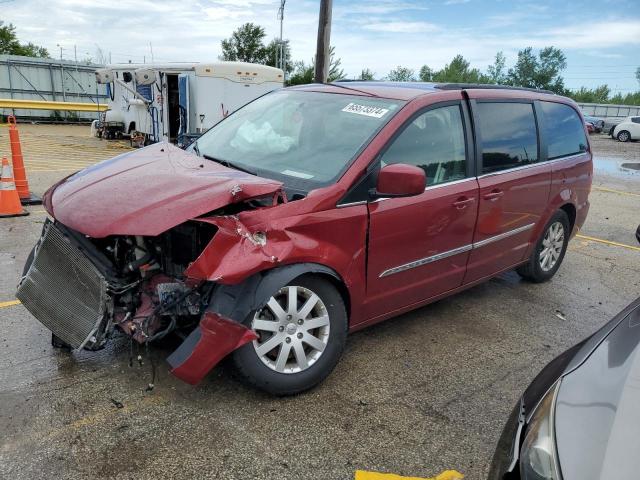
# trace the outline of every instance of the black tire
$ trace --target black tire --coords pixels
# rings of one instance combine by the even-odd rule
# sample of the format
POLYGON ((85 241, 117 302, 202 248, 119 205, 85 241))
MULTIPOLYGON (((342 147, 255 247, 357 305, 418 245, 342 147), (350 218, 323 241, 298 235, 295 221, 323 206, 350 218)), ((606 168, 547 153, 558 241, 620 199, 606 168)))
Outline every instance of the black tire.
POLYGON ((567 247, 571 230, 569 219, 566 213, 562 210, 558 210, 554 214, 544 228, 542 233, 535 246, 531 256, 527 262, 516 269, 517 273, 526 280, 536 283, 541 283, 550 280, 555 274, 561 265, 566 252, 567 247), (547 234, 552 226, 557 223, 561 223, 563 231, 563 243, 559 255, 550 269, 543 269, 541 262, 541 254, 545 248, 544 241, 547 234))
MULTIPOLYGON (((304 288, 316 294, 324 305, 329 318, 329 332, 326 346, 317 360, 307 368, 297 373, 281 373, 271 368, 264 363, 256 351, 253 342, 245 345, 233 353, 233 361, 238 372, 245 382, 254 387, 274 395, 282 396, 296 394, 312 388, 324 380, 331 372, 337 364, 343 352, 346 341, 348 322, 346 310, 343 299, 335 287, 329 282, 316 276, 304 275, 291 281, 287 286, 295 286, 304 288)), ((249 314, 244 324, 250 328, 255 315, 260 309, 249 314)))
POLYGON ((627 142, 631 140, 631 137, 630 132, 626 131, 627 130, 623 130, 619 132, 618 131, 617 137, 618 141, 623 142, 627 142))

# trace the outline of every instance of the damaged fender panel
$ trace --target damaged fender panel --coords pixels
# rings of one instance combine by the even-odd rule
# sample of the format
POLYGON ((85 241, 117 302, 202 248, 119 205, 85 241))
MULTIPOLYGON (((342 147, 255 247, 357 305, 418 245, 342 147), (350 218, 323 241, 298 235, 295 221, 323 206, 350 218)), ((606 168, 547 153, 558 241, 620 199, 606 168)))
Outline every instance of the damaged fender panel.
POLYGON ((199 326, 187 338, 166 360, 172 368, 171 372, 183 381, 195 385, 228 354, 257 338, 256 334, 240 323, 253 311, 264 305, 272 294, 295 278, 307 273, 323 273, 340 280, 337 274, 330 269, 321 265, 309 264, 295 264, 258 274, 237 285, 218 285, 211 299, 208 309, 199 326))
POLYGON ((223 358, 236 349, 256 339, 256 334, 240 323, 230 320, 212 312, 206 312, 199 325, 176 350, 166 359, 172 368, 171 373, 187 383, 194 385, 200 382, 209 371, 223 358))
MULTIPOLYGON (((188 277, 224 284, 236 284, 258 272, 285 265, 301 263, 313 263, 326 266, 337 273, 353 295, 352 289, 364 288, 364 279, 367 225, 366 205, 274 219, 265 222, 259 215, 260 211, 244 212, 236 216, 203 218, 199 220, 218 226, 218 231, 211 242, 185 272, 188 277)), ((292 208, 296 205, 293 201, 286 206, 292 208)))

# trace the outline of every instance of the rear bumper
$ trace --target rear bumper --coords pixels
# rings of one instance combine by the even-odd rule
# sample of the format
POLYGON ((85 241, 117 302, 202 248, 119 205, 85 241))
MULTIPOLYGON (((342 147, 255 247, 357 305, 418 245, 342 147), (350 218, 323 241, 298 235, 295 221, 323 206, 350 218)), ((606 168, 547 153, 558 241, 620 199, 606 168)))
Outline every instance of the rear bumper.
POLYGON ((199 325, 167 359, 167 361, 171 367, 171 373, 187 383, 194 385, 199 383, 216 364, 231 352, 256 339, 256 334, 240 323, 223 317, 213 312, 206 312, 199 325))

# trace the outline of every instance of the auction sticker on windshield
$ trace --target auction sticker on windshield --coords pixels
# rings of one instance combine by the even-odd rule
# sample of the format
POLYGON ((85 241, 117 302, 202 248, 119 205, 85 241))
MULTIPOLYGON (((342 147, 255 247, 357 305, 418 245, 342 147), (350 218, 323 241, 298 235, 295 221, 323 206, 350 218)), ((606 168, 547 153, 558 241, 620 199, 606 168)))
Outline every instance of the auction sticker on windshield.
POLYGON ((350 103, 341 110, 344 112, 353 113, 377 118, 381 118, 390 110, 388 109, 372 106, 362 105, 355 103, 350 103))

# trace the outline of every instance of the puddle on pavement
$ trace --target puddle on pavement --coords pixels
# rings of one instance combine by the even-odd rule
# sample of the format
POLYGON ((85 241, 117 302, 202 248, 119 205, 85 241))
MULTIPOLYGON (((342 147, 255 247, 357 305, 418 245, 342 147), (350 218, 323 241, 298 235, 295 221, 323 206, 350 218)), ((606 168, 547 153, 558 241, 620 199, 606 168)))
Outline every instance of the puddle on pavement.
POLYGON ((627 177, 632 176, 636 176, 640 177, 640 162, 631 162, 627 159, 614 157, 594 156, 594 170, 611 175, 627 177))

